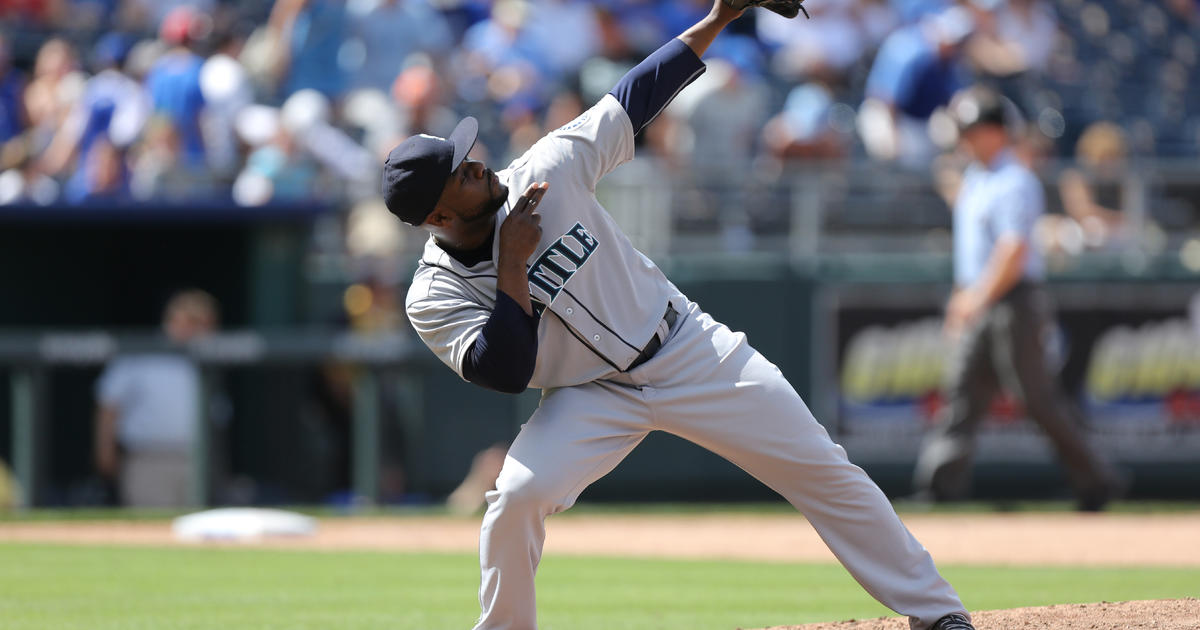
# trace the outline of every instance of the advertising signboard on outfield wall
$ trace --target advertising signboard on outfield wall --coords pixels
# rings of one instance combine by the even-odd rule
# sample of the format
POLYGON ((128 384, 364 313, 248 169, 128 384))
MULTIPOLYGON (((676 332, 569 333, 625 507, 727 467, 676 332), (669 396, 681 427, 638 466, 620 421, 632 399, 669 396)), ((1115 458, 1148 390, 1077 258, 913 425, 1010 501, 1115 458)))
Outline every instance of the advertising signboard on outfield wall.
MULTIPOLYGON (((1091 439, 1117 460, 1131 462, 1200 462, 1200 322, 1188 315, 1188 298, 1195 292, 1175 286, 1173 291, 1142 291, 1150 299, 1140 300, 1136 291, 1124 300, 1097 299, 1097 292, 1066 287, 1051 287, 1058 304, 1055 326, 1046 333, 1046 358, 1074 402, 1083 409, 1091 439)), ((942 384, 953 345, 942 333, 941 301, 946 291, 924 286, 898 294, 855 287, 834 287, 821 298, 826 324, 833 328, 823 349, 815 348, 815 355, 833 357, 817 377, 815 405, 829 418, 831 431, 853 456, 869 461, 912 461, 926 430, 937 422, 945 404, 942 384)), ((992 400, 980 432, 978 460, 993 462, 1039 462, 1052 460, 1051 449, 1012 392, 1002 391, 992 400)))

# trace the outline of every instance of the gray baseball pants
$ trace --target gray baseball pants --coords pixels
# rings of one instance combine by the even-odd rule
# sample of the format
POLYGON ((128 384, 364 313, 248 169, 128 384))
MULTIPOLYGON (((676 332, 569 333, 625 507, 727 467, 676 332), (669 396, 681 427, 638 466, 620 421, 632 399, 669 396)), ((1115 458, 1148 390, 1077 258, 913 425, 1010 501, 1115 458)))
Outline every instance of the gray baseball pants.
POLYGON ((587 486, 608 473, 652 430, 667 431, 691 441, 733 462, 779 493, 806 516, 835 555, 863 587, 881 603, 909 618, 913 630, 924 630, 945 614, 966 611, 952 587, 939 574, 928 552, 905 528, 882 492, 828 435, 780 371, 747 343, 744 333, 734 333, 679 296, 679 319, 662 349, 650 361, 627 373, 573 387, 545 390, 540 406, 523 427, 511 447, 494 490, 488 494, 480 541, 482 613, 475 630, 536 630, 534 578, 543 548, 546 516, 569 508, 587 486))
POLYGON ((977 433, 995 394, 1001 386, 1020 400, 1031 418, 1041 427, 1055 448, 1073 486, 1082 499, 1106 492, 1115 481, 1113 472, 1084 439, 1082 415, 1077 405, 1070 401, 1047 366, 1044 337, 1052 317, 1048 296, 1039 285, 1020 283, 987 311, 974 326, 965 332, 957 345, 947 370, 947 403, 941 419, 924 444, 914 472, 914 487, 936 500, 961 500, 969 495, 972 463, 977 433))
POLYGON ((191 504, 191 483, 194 468, 192 452, 185 450, 163 451, 130 450, 122 453, 119 486, 122 505, 129 507, 184 507, 191 504))

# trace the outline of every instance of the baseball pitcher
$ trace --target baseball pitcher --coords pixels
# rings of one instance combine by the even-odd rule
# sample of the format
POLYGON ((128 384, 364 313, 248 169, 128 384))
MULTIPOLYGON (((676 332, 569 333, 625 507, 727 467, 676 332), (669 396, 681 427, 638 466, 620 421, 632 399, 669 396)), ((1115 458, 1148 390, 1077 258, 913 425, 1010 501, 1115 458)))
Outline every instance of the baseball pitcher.
POLYGON ((534 579, 543 547, 545 517, 569 508, 587 486, 608 473, 652 430, 668 431, 721 455, 780 493, 807 517, 846 568, 880 602, 910 618, 913 629, 962 630, 973 627, 954 589, 940 576, 929 554, 905 528, 880 490, 828 435, 778 369, 748 344, 745 336, 721 325, 679 291, 649 259, 636 250, 594 196, 598 180, 634 156, 634 137, 706 68, 700 58, 721 30, 750 6, 761 6, 792 17, 800 10, 799 0, 716 0, 708 16, 646 58, 596 104, 572 122, 543 138, 499 173, 467 157, 479 129, 473 117, 464 119, 447 139, 414 135, 390 152, 383 171, 383 190, 388 209, 403 221, 431 232, 406 300, 407 314, 422 340, 463 380, 511 394, 533 387, 543 390, 540 404, 512 443, 494 490, 488 494, 480 544, 482 611, 475 630, 536 630, 534 579))

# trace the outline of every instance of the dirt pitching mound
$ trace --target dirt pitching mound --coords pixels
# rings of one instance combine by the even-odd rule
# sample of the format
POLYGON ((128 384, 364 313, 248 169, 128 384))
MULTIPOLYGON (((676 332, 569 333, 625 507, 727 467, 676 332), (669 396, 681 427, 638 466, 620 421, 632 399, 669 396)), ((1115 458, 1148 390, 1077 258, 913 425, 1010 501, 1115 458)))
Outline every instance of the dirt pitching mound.
MULTIPOLYGON (((1200 627, 1200 598, 1054 605, 1051 606, 972 612, 974 624, 978 630, 1132 630, 1141 629, 1166 630, 1195 630, 1200 627)), ((907 619, 898 617, 780 627, 768 630, 909 630, 907 619)))

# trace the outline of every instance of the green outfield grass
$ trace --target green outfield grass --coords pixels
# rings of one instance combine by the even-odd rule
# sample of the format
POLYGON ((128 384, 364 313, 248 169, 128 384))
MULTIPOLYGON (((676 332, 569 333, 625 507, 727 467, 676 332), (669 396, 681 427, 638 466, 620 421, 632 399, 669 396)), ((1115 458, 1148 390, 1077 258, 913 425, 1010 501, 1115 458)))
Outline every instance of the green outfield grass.
MULTIPOLYGON (((208 549, 169 549, 0 544, 0 628, 7 630, 244 630, 468 630, 477 612, 475 593, 478 578, 474 555, 208 549)), ((719 630, 879 616, 890 613, 868 597, 839 566, 568 557, 547 557, 538 578, 542 630, 601 630, 644 629, 719 630)), ((944 571, 973 610, 1060 603, 1195 596, 1200 569, 1073 569, 945 567, 944 571)))

